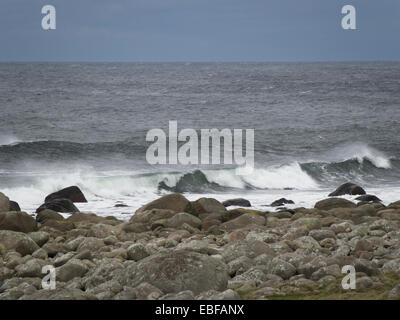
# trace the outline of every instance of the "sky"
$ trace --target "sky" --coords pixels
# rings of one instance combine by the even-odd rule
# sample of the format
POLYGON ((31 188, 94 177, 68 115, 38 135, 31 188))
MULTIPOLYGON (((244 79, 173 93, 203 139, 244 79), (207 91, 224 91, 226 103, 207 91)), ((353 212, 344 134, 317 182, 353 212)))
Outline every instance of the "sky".
POLYGON ((395 0, 0 0, 0 61, 218 61, 400 61, 400 0, 395 0), (352 5, 356 8, 357 30, 344 30, 341 26, 343 5, 352 5), (56 30, 43 30, 41 26, 43 15, 41 11, 44 5, 53 5, 56 9, 56 30))

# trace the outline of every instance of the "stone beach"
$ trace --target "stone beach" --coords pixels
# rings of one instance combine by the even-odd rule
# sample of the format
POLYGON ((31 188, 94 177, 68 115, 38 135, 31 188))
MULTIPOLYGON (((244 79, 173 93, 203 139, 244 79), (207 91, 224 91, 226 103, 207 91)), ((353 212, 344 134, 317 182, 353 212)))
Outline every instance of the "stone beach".
MULTIPOLYGON (((400 299, 400 201, 385 205, 373 197, 360 198, 372 201, 349 201, 339 196, 347 192, 342 187, 339 194, 316 203, 314 208, 279 209, 271 212, 252 210, 247 199, 233 199, 223 204, 212 198, 201 198, 195 201, 188 201, 183 194, 174 193, 165 195, 137 209, 128 222, 111 217, 101 217, 91 213, 79 212, 79 202, 87 201, 79 189, 70 187, 48 196, 33 216, 21 211, 11 211, 18 206, 0 192, 0 300, 45 300, 49 299, 76 300, 227 300, 250 299, 400 299), (354 266, 356 273, 356 289, 344 290, 341 281, 347 274, 341 270, 346 265, 354 266), (56 270, 56 286, 54 290, 43 289, 42 280, 46 275, 41 268, 51 265, 56 270), (70 212, 67 219, 57 212, 70 212), (242 203, 243 207, 228 208, 242 203)), ((365 194, 353 185, 347 185, 353 194, 365 194)), ((291 203, 285 199, 279 199, 278 204, 291 203)))

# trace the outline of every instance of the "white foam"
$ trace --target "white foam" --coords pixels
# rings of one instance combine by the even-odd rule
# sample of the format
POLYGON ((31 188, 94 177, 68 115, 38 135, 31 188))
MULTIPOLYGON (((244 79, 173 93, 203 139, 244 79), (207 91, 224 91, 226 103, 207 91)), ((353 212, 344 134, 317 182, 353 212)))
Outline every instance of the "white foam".
POLYGON ((361 165, 366 158, 373 163, 377 168, 390 169, 391 167, 391 162, 389 157, 382 152, 364 143, 360 142, 353 143, 344 145, 334 148, 331 152, 328 153, 329 161, 344 161, 352 159, 356 159, 361 165))
POLYGON ((20 139, 13 135, 0 135, 0 146, 7 145, 11 145, 16 144, 22 142, 20 139))

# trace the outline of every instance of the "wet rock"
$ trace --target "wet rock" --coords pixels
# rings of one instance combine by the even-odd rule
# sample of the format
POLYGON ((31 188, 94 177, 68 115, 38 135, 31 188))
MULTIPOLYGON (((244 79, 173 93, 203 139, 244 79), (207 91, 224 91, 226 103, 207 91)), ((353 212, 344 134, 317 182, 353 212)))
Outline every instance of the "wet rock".
POLYGON ((364 195, 366 194, 365 190, 361 187, 353 183, 345 183, 337 188, 335 191, 329 194, 330 197, 333 197, 345 195, 364 195))
POLYGON ((68 199, 74 203, 87 203, 87 201, 84 195, 78 186, 71 186, 69 187, 68 187, 53 193, 45 197, 45 203, 50 202, 57 199, 68 199))
POLYGON ((272 207, 278 207, 282 206, 286 204, 294 204, 294 201, 290 200, 287 200, 286 198, 283 198, 276 200, 269 205, 272 207))
POLYGON ((52 210, 57 212, 66 213, 75 213, 80 212, 78 208, 74 205, 72 201, 68 199, 54 199, 41 205, 40 207, 36 209, 36 213, 38 213, 46 209, 52 210))
POLYGON ((222 203, 225 207, 234 206, 247 207, 251 207, 251 204, 249 200, 242 198, 236 198, 234 199, 230 199, 223 202, 222 203))
POLYGON ((21 210, 21 209, 18 203, 14 201, 11 201, 10 199, 9 204, 10 202, 10 207, 8 211, 16 211, 20 212, 21 210))
POLYGON ((365 194, 365 195, 360 196, 356 198, 355 199, 355 200, 369 202, 375 202, 379 203, 383 201, 374 195, 365 194))

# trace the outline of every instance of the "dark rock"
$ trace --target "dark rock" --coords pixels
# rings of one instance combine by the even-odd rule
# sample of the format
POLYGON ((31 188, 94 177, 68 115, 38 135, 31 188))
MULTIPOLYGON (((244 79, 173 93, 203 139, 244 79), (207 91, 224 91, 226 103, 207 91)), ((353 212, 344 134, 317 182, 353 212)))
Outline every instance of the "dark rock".
POLYGON ((251 204, 249 200, 242 198, 236 198, 234 199, 230 199, 223 202, 222 203, 225 207, 234 206, 247 207, 251 207, 251 204))
POLYGON ((74 203, 86 203, 87 201, 84 195, 80 189, 76 186, 71 186, 69 187, 68 187, 53 193, 49 195, 45 198, 45 203, 50 202, 57 199, 68 199, 74 203))
POLYGON ((294 204, 294 201, 285 199, 286 198, 282 198, 277 200, 276 200, 269 205, 272 207, 277 207, 282 206, 286 204, 294 204))
POLYGON ((371 195, 367 194, 365 195, 360 196, 354 199, 360 201, 373 202, 381 202, 383 201, 374 195, 371 195))
POLYGON ((36 211, 36 213, 38 213, 43 210, 48 209, 58 212, 67 213, 73 213, 80 212, 78 208, 74 205, 72 201, 68 199, 56 199, 49 202, 47 202, 41 205, 36 211))
POLYGON ((9 211, 21 211, 21 209, 18 203, 14 201, 11 201, 10 199, 9 204, 10 202, 10 207, 9 211))
POLYGON ((361 187, 355 184, 351 183, 345 183, 337 188, 334 192, 330 193, 328 196, 333 197, 345 195, 364 195, 366 194, 365 190, 361 187))
POLYGON ((120 203, 116 204, 113 206, 117 208, 124 207, 130 207, 128 205, 120 203))
POLYGON ((27 233, 37 231, 37 224, 35 220, 31 216, 24 212, 10 211, 12 212, 4 212, 0 213, 0 230, 7 230, 27 233))

